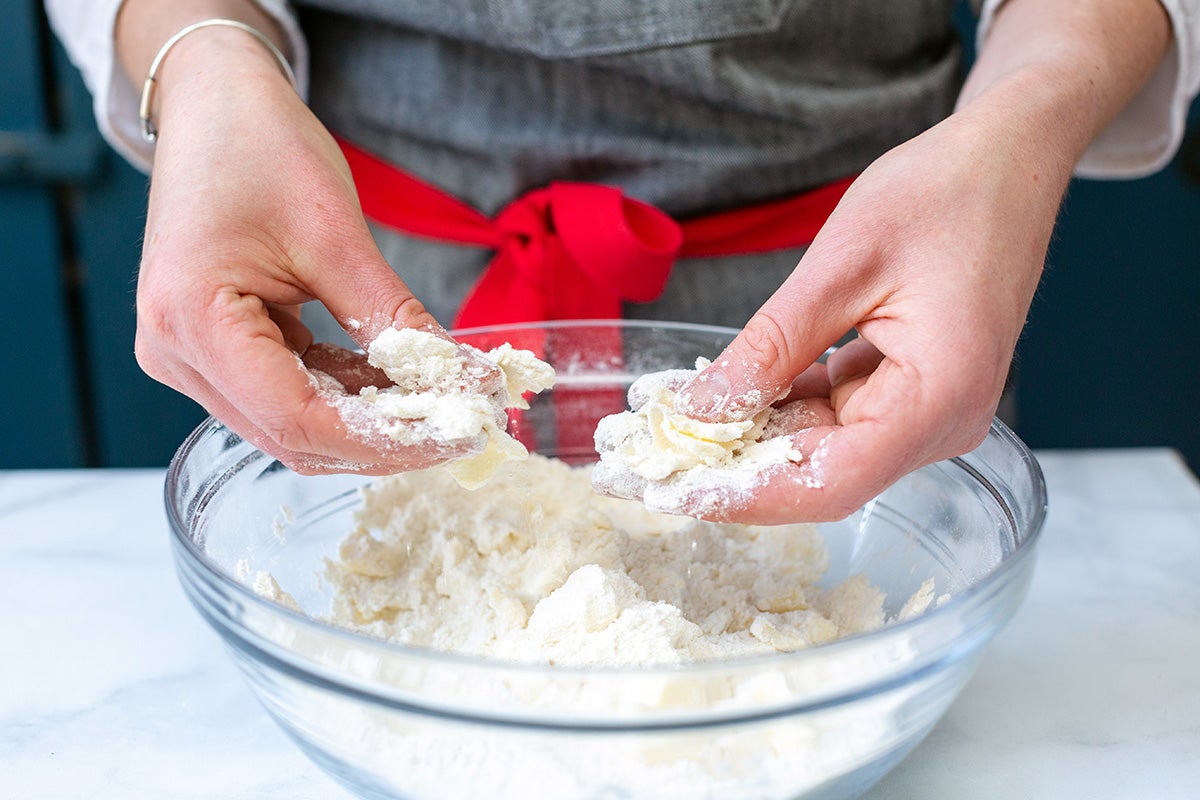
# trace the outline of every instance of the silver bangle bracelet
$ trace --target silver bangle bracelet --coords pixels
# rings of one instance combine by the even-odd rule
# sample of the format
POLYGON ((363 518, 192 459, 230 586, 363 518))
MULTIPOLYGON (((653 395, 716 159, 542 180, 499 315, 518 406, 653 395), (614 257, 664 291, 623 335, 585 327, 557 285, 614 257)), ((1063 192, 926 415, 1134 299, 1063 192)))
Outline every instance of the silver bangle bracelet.
POLYGON ((193 23, 181 29, 165 42, 154 58, 143 86, 139 107, 139 114, 143 138, 149 143, 154 143, 158 137, 158 130, 152 119, 151 112, 157 80, 157 74, 162 62, 173 47, 184 37, 197 30, 208 27, 231 27, 251 35, 266 47, 276 59, 284 73, 294 88, 298 85, 291 66, 281 51, 265 34, 253 27, 237 20, 214 18, 193 23))

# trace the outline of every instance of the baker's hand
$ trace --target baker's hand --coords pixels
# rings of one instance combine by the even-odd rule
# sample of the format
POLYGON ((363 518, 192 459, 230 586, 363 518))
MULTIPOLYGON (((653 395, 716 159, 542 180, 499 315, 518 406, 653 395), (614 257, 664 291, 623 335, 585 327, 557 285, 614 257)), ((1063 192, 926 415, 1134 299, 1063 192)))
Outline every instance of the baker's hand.
POLYGON ((768 472, 756 491, 727 493, 713 517, 763 522, 843 517, 910 470, 969 450, 985 437, 1043 264, 1057 209, 1076 162, 1170 56, 1172 28, 1163 5, 1149 0, 1008 0, 995 15, 951 117, 876 161, 855 183, 795 271, 706 375, 699 376, 685 395, 685 410, 708 419, 740 417, 788 392, 794 378, 803 376, 794 393, 816 395, 810 405, 833 417, 829 422, 792 435, 804 461, 768 472), (811 366, 824 349, 853 326, 860 336, 830 357, 827 367, 811 366))
MULTIPOLYGON (((301 473, 356 470, 379 474, 426 467, 482 449, 486 436, 402 445, 381 433, 347 427, 302 360, 313 339, 298 317, 301 302, 319 298, 363 348, 385 327, 394 325, 444 332, 383 260, 364 222, 350 174, 335 141, 295 94, 267 50, 241 32, 209 29, 182 39, 163 64, 157 118, 160 134, 152 177, 146 233, 137 293, 137 359, 148 374, 190 396, 250 442, 301 473)), ((306 358, 312 366, 333 373, 352 391, 379 375, 360 360, 317 347, 306 358)), ((494 366, 484 368, 480 390, 488 394, 500 386, 501 377, 494 366)))
POLYGON ((824 422, 791 434, 800 462, 763 469, 757 487, 716 493, 722 500, 715 508, 712 495, 686 498, 680 511, 720 519, 762 523, 843 518, 906 473, 934 461, 964 453, 982 442, 994 415, 1018 337, 1040 274, 1058 205, 1070 175, 1071 161, 1038 154, 1020 138, 998 135, 1006 129, 990 108, 958 114, 878 159, 855 182, 795 270, 722 355, 681 393, 676 409, 710 422, 743 419, 781 399, 802 399, 824 422), (830 356, 826 365, 814 364, 826 349, 854 327, 859 336, 830 356))

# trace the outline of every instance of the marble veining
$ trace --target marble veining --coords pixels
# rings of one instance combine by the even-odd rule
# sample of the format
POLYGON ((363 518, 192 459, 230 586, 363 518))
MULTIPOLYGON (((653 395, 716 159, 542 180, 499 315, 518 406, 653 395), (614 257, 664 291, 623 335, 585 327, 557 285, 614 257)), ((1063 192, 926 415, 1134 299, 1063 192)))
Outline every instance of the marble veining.
MULTIPOLYGON (((121 800, 302 798, 344 800, 351 796, 307 761, 259 707, 214 634, 188 604, 173 572, 161 496, 160 470, 116 471, 0 472, 0 725, 0 798, 121 800)), ((1200 484, 1171 450, 1039 453, 1050 487, 1051 508, 1029 597, 1011 624, 992 643, 977 674, 940 724, 912 755, 868 794, 868 800, 1038 798, 1194 800, 1200 793, 1200 484)))

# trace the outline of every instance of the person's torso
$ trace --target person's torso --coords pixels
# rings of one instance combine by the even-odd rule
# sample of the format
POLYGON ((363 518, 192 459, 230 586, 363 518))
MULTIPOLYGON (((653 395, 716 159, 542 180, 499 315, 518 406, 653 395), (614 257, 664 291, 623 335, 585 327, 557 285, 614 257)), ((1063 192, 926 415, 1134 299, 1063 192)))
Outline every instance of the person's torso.
POLYGON ((312 106, 332 129, 487 211, 495 211, 515 195, 554 180, 587 180, 614 184, 679 216, 790 194, 860 170, 881 153, 930 126, 949 112, 958 82, 959 49, 950 24, 951 0, 554 0, 301 0, 302 22, 313 52, 312 106))

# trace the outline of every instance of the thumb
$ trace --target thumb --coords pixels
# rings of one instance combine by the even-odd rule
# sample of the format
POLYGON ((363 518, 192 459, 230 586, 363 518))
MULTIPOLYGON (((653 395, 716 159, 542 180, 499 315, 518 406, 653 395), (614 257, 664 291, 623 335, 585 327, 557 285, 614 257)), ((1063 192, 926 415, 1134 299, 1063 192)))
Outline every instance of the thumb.
MULTIPOLYGON (((410 328, 424 331, 452 341, 450 336, 384 259, 364 223, 354 247, 336 252, 338 268, 318 270, 310 281, 310 288, 314 296, 324 304, 356 343, 365 351, 369 351, 371 343, 387 328, 410 328)), ((475 389, 486 394, 495 391, 503 385, 503 375, 497 365, 472 348, 460 346, 460 351, 475 389)))
POLYGON ((415 328, 446 336, 445 331, 382 256, 364 223, 353 246, 332 251, 331 258, 336 260, 315 270, 309 281, 311 293, 323 303, 352 339, 364 349, 385 329, 391 327, 415 328))
POLYGON ((744 420, 788 395, 794 381, 844 335, 851 330, 867 311, 867 304, 847 287, 845 276, 852 273, 843 252, 834 257, 818 240, 810 248, 791 275, 755 314, 728 347, 709 366, 680 391, 676 406, 678 411, 703 421, 722 422, 744 420))
POLYGON ((326 217, 326 224, 315 226, 311 251, 320 255, 316 262, 308 261, 305 281, 313 296, 322 302, 351 338, 365 351, 383 330, 392 327, 424 330, 449 339, 447 332, 427 310, 383 257, 367 224, 350 167, 342 151, 325 130, 321 132, 329 147, 330 165, 341 180, 340 193, 326 217))

